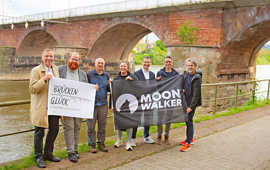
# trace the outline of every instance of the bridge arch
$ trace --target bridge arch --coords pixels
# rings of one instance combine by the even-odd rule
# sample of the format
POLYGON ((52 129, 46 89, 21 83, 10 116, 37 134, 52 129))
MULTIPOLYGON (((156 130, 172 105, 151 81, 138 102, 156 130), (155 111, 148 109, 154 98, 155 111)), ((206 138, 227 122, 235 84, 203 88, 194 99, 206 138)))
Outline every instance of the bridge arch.
POLYGON ((14 55, 19 56, 40 56, 42 52, 45 48, 53 48, 60 44, 58 42, 53 34, 48 32, 47 30, 41 29, 33 29, 25 34, 21 40, 19 42, 17 46, 16 54, 14 55))
POLYGON ((138 42, 141 39, 146 35, 152 32, 153 32, 162 40, 163 40, 165 36, 163 35, 166 33, 161 34, 161 31, 141 23, 135 22, 117 22, 117 24, 112 24, 103 29, 101 29, 105 31, 99 33, 96 39, 90 43, 88 52, 87 56, 88 58, 92 58, 103 57, 111 61, 122 60, 127 59, 128 56, 131 51, 135 46, 138 42))
POLYGON ((245 75, 245 74, 249 76, 249 78, 254 78, 255 74, 256 62, 257 54, 264 44, 270 40, 270 18, 267 19, 269 20, 265 20, 258 23, 258 22, 251 24, 243 29, 235 36, 228 42, 224 45, 221 51, 221 59, 219 67, 219 74, 240 74, 245 75))

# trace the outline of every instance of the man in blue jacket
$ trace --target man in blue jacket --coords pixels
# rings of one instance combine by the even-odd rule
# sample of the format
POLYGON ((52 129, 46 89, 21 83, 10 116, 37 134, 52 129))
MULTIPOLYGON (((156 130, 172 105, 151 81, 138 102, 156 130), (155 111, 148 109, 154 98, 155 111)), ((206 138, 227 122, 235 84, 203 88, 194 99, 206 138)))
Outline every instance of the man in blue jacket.
MULTIPOLYGON (((151 64, 151 60, 149 56, 145 56, 143 59, 143 63, 142 64, 143 68, 135 72, 135 76, 136 76, 138 80, 144 80, 142 81, 149 80, 154 80, 155 78, 155 74, 151 71, 149 69, 151 64)), ((149 132, 150 126, 145 126, 144 129, 144 142, 150 144, 152 144, 156 142, 149 136, 149 132)), ((131 142, 131 146, 136 146, 136 139, 137 127, 135 128, 133 128, 132 138, 131 142)))
POLYGON ((97 152, 96 147, 96 137, 97 135, 98 141, 97 140, 98 148, 98 149, 103 152, 108 152, 108 150, 104 145, 106 133, 106 120, 108 111, 107 100, 107 94, 110 90, 109 83, 110 85, 110 79, 108 73, 105 72, 104 69, 105 62, 103 58, 97 58, 95 61, 95 69, 92 70, 88 72, 88 82, 96 85, 96 90, 95 105, 93 119, 89 119, 87 120, 88 132, 88 144, 90 147, 90 151, 91 153, 95 153, 97 152), (98 133, 96 134, 95 127, 97 121, 98 125, 98 133))

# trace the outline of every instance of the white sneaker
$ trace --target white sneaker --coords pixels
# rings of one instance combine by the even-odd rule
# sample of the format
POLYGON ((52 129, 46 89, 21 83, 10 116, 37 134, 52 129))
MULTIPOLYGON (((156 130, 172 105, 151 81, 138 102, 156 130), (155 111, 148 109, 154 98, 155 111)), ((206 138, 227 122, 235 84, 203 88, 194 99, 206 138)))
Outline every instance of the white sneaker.
POLYGON ((133 151, 133 149, 130 143, 127 143, 125 149, 128 151, 133 151))
POLYGON ((130 141, 130 145, 133 147, 137 146, 136 145, 136 139, 131 139, 130 141))
POLYGON ((149 136, 145 138, 144 139, 144 143, 150 144, 154 144, 156 142, 149 136))
POLYGON ((114 145, 115 148, 119 148, 120 147, 122 143, 121 144, 121 140, 117 139, 117 140, 114 145))

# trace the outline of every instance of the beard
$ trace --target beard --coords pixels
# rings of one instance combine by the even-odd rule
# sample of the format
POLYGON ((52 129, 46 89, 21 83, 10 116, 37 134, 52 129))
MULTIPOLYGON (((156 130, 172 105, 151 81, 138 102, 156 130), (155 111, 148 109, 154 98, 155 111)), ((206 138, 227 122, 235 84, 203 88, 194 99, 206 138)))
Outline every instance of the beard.
POLYGON ((80 64, 81 63, 72 62, 68 61, 68 66, 70 70, 74 71, 74 70, 78 69, 78 68, 80 64))

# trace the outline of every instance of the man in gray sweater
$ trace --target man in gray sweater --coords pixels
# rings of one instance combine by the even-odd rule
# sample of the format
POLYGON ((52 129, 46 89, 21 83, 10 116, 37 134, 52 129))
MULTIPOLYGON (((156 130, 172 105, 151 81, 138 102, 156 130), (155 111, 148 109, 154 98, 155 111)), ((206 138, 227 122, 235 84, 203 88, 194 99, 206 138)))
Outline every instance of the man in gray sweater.
MULTIPOLYGON (((68 158, 71 162, 77 162, 79 158, 78 149, 78 142, 80 130, 81 118, 79 118, 63 116, 64 134, 66 145, 67 150, 68 158)), ((68 60, 68 64, 63 66, 59 67, 59 77, 62 78, 72 80, 79 81, 87 83, 87 77, 85 72, 79 69, 80 61, 80 57, 78 53, 72 53, 68 60)))

